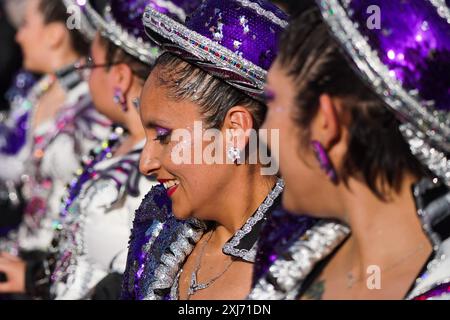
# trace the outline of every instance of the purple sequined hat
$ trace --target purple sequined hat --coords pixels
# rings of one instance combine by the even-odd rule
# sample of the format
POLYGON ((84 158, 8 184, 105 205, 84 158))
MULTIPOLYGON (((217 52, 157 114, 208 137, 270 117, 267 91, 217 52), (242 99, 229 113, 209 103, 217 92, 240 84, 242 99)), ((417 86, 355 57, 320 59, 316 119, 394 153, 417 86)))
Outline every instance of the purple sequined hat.
POLYGON ((160 54, 160 48, 146 37, 144 28, 142 25, 142 16, 147 5, 155 9, 155 11, 166 14, 176 21, 184 22, 187 15, 191 13, 200 2, 199 0, 176 0, 172 1, 166 0, 110 0, 102 15, 97 12, 88 1, 82 0, 77 0, 77 2, 83 2, 90 19, 98 30, 108 39, 131 55, 139 59, 146 64, 152 65, 160 54))
POLYGON ((412 152, 432 171, 450 186, 450 13, 448 0, 404 0, 400 1, 372 0, 331 0, 317 1, 325 20, 359 72, 397 115, 402 122, 401 131, 410 144, 412 152))
POLYGON ((287 16, 274 5, 267 1, 259 0, 206 0, 187 20, 185 25, 179 23, 148 6, 144 15, 144 23, 151 38, 162 45, 165 50, 177 54, 187 61, 196 65, 213 75, 257 99, 262 100, 265 81, 267 73, 277 54, 279 36, 287 25, 287 16))

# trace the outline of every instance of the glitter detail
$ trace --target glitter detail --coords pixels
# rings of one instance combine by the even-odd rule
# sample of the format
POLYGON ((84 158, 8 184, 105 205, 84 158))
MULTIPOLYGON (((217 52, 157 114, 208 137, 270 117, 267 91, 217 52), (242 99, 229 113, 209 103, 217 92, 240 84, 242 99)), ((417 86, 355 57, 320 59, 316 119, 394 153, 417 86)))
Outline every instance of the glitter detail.
POLYGON ((273 264, 265 276, 259 279, 247 298, 251 300, 285 300, 296 299, 297 292, 304 280, 318 262, 327 256, 345 240, 350 232, 349 228, 343 225, 333 222, 321 221, 310 229, 297 241, 292 244, 285 254, 281 255, 273 264))
POLYGON ((332 29, 333 33, 349 54, 362 74, 386 103, 407 125, 402 127, 402 131, 410 144, 415 155, 437 175, 444 178, 446 183, 450 186, 450 180, 448 174, 450 170, 450 164, 444 153, 450 153, 450 118, 447 111, 432 110, 420 102, 418 92, 406 90, 398 79, 392 76, 392 72, 380 59, 377 52, 371 48, 367 40, 358 30, 358 25, 352 21, 343 6, 337 0, 319 1, 324 18, 332 29), (439 151, 435 148, 442 149, 439 151))
POLYGON ((191 16, 186 25, 177 22, 148 5, 142 19, 150 37, 167 51, 180 56, 185 60, 203 69, 210 74, 223 80, 254 98, 263 101, 263 94, 267 71, 274 60, 277 47, 277 39, 283 30, 279 25, 286 26, 287 22, 281 24, 282 19, 276 16, 274 12, 283 17, 285 15, 271 4, 262 3, 275 12, 263 9, 258 1, 232 1, 226 4, 216 1, 206 2, 191 16), (270 56, 258 53, 264 48, 273 47, 270 56), (247 15, 233 16, 239 8, 247 15), (269 35, 268 29, 272 26, 277 31, 269 35), (266 34, 269 40, 265 42, 261 40, 266 34), (214 19, 217 25, 209 29, 213 23, 214 19), (234 28, 240 25, 245 29, 234 28), (261 35, 258 39, 254 34, 261 35), (252 24, 254 31, 248 24, 252 24))
MULTIPOLYGON (((109 205, 104 206, 105 211, 111 209, 118 201, 122 201, 126 195, 136 197, 139 193, 138 186, 140 177, 138 168, 138 164, 143 143, 139 144, 128 154, 119 158, 104 169, 98 170, 96 166, 112 158, 112 153, 120 145, 123 129, 118 127, 108 141, 94 151, 90 158, 86 160, 83 168, 68 188, 67 193, 62 202, 60 219, 54 223, 56 233, 53 250, 57 253, 56 266, 51 278, 53 284, 60 283, 65 283, 65 291, 68 291, 75 280, 74 275, 77 269, 79 257, 88 253, 84 243, 84 234, 85 222, 90 213, 82 209, 82 202, 89 203, 104 190, 108 190, 112 184, 118 190, 117 197, 110 200, 109 205)), ((87 272, 82 282, 87 286, 81 287, 81 292, 87 292, 91 273, 87 272)), ((56 289, 55 284, 51 288, 56 289)))
POLYGON ((445 2, 445 0, 428 0, 437 10, 438 14, 450 24, 450 10, 445 2))
POLYGON ((257 3, 253 1, 245 0, 235 0, 243 6, 248 7, 256 11, 259 15, 263 16, 267 19, 278 25, 283 28, 285 28, 288 26, 288 22, 281 19, 277 17, 274 13, 264 9, 257 3))
POLYGON ((253 284, 257 283, 258 280, 266 274, 271 266, 278 258, 282 254, 309 229, 319 221, 308 216, 293 214, 287 212, 281 208, 278 209, 273 211, 264 224, 260 234, 260 239, 258 242, 257 254, 255 259, 255 263, 253 271, 253 284))
POLYGON ((242 258, 242 259, 253 262, 255 258, 256 254, 256 247, 254 246, 251 250, 239 249, 236 248, 240 243, 243 237, 248 234, 257 223, 266 217, 267 212, 273 205, 276 199, 280 196, 284 189, 284 181, 281 179, 279 179, 276 185, 263 202, 258 208, 256 212, 245 224, 233 237, 230 241, 225 244, 223 248, 223 253, 227 254, 242 258))
POLYGON ((174 43, 194 53, 194 55, 228 69, 232 70, 244 78, 250 80, 248 84, 255 87, 255 92, 263 90, 267 73, 265 70, 242 58, 237 54, 215 42, 195 32, 188 29, 183 25, 158 12, 151 7, 147 7, 144 17, 144 24, 149 28, 157 32, 174 43))
POLYGON ((103 17, 87 3, 86 6, 86 10, 89 16, 99 31, 113 43, 121 48, 131 55, 137 58, 144 63, 152 66, 161 53, 160 49, 156 46, 151 44, 151 42, 147 41, 140 37, 136 37, 131 34, 116 21, 112 15, 112 10, 110 5, 107 5, 105 9, 104 17, 103 17))
POLYGON ((154 0, 153 2, 158 6, 166 9, 172 14, 177 16, 180 22, 181 21, 185 21, 187 17, 187 11, 182 8, 176 5, 171 1, 163 0, 154 0))

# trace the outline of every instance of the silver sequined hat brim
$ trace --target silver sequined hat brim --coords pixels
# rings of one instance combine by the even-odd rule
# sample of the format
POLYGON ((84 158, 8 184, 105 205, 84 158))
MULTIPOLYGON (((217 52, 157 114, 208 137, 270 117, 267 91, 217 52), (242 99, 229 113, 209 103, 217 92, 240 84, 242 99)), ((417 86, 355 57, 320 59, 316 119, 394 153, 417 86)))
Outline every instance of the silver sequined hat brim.
POLYGON ((343 48, 352 59, 361 74, 382 98, 387 105, 395 112, 404 124, 400 128, 405 138, 409 142, 413 154, 436 175, 440 177, 450 186, 450 118, 448 112, 429 109, 420 102, 417 92, 406 90, 395 78, 391 76, 387 67, 380 59, 376 51, 372 49, 366 38, 359 32, 358 27, 349 16, 346 7, 352 0, 345 0, 343 5, 339 0, 317 0, 323 16, 337 40, 341 43, 343 48))
POLYGON ((138 59, 142 62, 149 65, 153 65, 161 53, 160 48, 141 38, 137 38, 129 33, 116 22, 112 16, 111 12, 111 8, 108 4, 105 9, 103 18, 88 2, 86 5, 86 10, 93 23, 103 36, 132 56, 138 59))
MULTIPOLYGON (((218 76, 226 74, 234 74, 239 76, 239 79, 223 79, 231 85, 249 93, 258 99, 262 97, 266 79, 267 71, 219 44, 206 37, 199 34, 149 6, 148 5, 143 17, 143 23, 149 29, 170 42, 160 44, 165 49, 172 49, 177 50, 177 47, 183 51, 188 52, 200 67, 204 64, 210 71, 217 72, 218 76), (211 64, 215 67, 206 66, 207 63, 211 64)), ((276 23, 285 28, 288 23, 274 16, 266 16, 276 23)), ((267 15, 271 13, 266 11, 260 13, 263 9, 258 6, 258 13, 267 15)), ((249 2, 254 5, 258 4, 249 2)), ((152 38, 152 34, 148 35, 152 38)), ((157 42, 159 40, 153 39, 157 42)))

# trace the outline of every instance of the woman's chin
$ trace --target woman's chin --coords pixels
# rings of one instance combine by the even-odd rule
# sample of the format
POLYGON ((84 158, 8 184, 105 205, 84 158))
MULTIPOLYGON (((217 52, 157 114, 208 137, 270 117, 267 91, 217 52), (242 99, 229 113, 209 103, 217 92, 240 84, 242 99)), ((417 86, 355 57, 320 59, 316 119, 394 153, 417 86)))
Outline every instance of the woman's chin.
POLYGON ((189 219, 192 218, 192 214, 187 210, 179 208, 181 209, 179 209, 175 206, 177 205, 173 205, 172 210, 173 208, 173 213, 174 217, 178 220, 182 220, 184 221, 189 219))

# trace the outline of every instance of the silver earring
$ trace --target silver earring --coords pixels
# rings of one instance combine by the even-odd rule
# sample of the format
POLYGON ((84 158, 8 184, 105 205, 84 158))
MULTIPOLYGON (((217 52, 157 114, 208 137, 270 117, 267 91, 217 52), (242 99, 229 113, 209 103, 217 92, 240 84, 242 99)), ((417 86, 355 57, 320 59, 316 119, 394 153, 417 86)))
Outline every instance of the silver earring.
POLYGON ((140 110, 140 98, 134 98, 132 101, 133 106, 138 110, 140 110))
POLYGON ((241 156, 240 151, 238 148, 234 147, 230 147, 227 153, 228 158, 234 163, 239 162, 241 160, 241 156))

